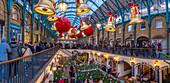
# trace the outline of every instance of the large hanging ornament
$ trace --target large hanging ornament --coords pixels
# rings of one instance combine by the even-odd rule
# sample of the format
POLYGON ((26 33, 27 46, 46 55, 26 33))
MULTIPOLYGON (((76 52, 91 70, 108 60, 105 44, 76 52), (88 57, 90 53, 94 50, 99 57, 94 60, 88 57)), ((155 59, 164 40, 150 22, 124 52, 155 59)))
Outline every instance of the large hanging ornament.
POLYGON ((71 38, 75 38, 75 34, 73 33, 71 36, 71 38))
POLYGON ((80 23, 81 27, 80 30, 84 30, 90 27, 83 21, 82 20, 80 17, 80 23))
POLYGON ((90 10, 90 9, 87 5, 84 0, 76 0, 76 6, 78 7, 76 11, 76 12, 77 15, 81 15, 89 12, 90 10))
POLYGON ((144 21, 140 18, 140 13, 138 8, 138 4, 129 3, 129 7, 131 8, 130 13, 131 11, 131 22, 130 20, 129 24, 140 23, 144 21))
POLYGON ((60 33, 59 36, 60 37, 64 37, 64 34, 60 33))
POLYGON ((90 27, 84 30, 83 31, 86 36, 88 36, 92 35, 94 31, 92 26, 88 26, 90 27))
POLYGON ((58 31, 55 33, 59 35, 60 34, 58 31))
POLYGON ((78 38, 81 38, 82 37, 82 33, 79 29, 76 34, 77 39, 78 38))
POLYGON ((34 10, 39 13, 41 14, 50 15, 54 15, 56 12, 54 6, 53 7, 54 1, 52 0, 39 0, 38 4, 34 6, 34 10))
POLYGON ((59 17, 55 14, 56 15, 51 15, 47 17, 47 20, 50 21, 56 21, 59 17))
POLYGON ((74 32, 76 35, 77 31, 77 26, 73 27, 72 26, 68 32, 68 35, 72 35, 74 32))
POLYGON ((53 22, 53 24, 51 28, 51 30, 57 30, 55 26, 55 22, 53 22))
POLYGON ((103 28, 107 31, 112 31, 112 32, 116 31, 115 22, 115 21, 117 17, 117 15, 115 15, 111 14, 108 10, 108 16, 110 16, 108 19, 106 26, 103 28))
POLYGON ((68 31, 69 31, 69 30, 71 26, 71 24, 68 18, 64 17, 61 17, 57 19, 58 20, 54 22, 57 23, 55 25, 57 29, 58 32, 60 33, 64 33, 68 31))

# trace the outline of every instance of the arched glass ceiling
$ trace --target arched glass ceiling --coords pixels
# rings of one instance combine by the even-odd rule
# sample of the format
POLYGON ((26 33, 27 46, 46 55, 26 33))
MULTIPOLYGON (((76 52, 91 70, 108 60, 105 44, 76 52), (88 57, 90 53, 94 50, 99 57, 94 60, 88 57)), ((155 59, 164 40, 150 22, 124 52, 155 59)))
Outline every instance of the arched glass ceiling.
MULTIPOLYGON (((75 13, 76 9, 77 11, 76 4, 75 0, 64 0, 67 2, 68 6, 66 12, 64 14, 60 13, 59 8, 58 10, 58 6, 56 6, 56 9, 55 7, 57 15, 61 17, 64 16, 68 18, 71 22, 72 26, 76 26, 76 24, 78 28, 80 25, 79 17, 84 17, 88 15, 92 15, 104 2, 105 1, 107 0, 85 0, 86 4, 87 2, 88 7, 92 8, 91 9, 89 12, 83 15, 76 15, 75 13)), ((62 1, 60 0, 54 0, 54 2, 58 4, 58 2, 62 1)))

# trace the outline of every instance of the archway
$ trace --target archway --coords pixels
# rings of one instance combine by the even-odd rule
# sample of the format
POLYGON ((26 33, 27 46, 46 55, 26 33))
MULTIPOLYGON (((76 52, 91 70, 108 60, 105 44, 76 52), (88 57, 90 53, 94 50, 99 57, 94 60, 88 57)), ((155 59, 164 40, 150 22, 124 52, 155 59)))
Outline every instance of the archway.
POLYGON ((162 70, 162 83, 170 83, 170 67, 168 68, 166 68, 162 70))
MULTIPOLYGON (((161 46, 161 47, 166 48, 167 47, 166 43, 167 45, 167 41, 166 38, 160 35, 156 36, 155 35, 152 39, 152 43, 155 43, 157 46, 160 42, 161 46)), ((166 50, 162 50, 162 52, 166 54, 166 50)), ((158 50, 157 53, 158 55, 158 50)))
POLYGON ((128 42, 131 46, 132 45, 134 44, 134 40, 131 38, 129 37, 125 39, 125 43, 127 46, 128 42))
MULTIPOLYGON (((3 37, 1 36, 5 36, 5 22, 6 18, 4 18, 5 16, 5 12, 4 14, 5 8, 6 7, 5 4, 6 4, 5 1, 6 0, 2 1, 4 0, 1 0, 0 3, 1 6, 0 7, 1 11, 0 9, 0 39, 3 37)), ((1 40, 0 41, 1 43, 1 40)))
POLYGON ((149 39, 147 37, 143 36, 142 36, 138 38, 137 37, 137 42, 139 45, 139 47, 142 47, 142 43, 147 43, 149 39))
POLYGON ((150 81, 154 82, 155 78, 155 70, 154 72, 153 67, 143 64, 139 64, 141 65, 137 65, 137 74, 136 75, 137 81, 146 82, 152 82, 150 81))
POLYGON ((123 40, 120 38, 119 37, 116 41, 116 45, 117 45, 121 44, 123 40))
POLYGON ((115 57, 108 57, 108 64, 112 67, 110 68, 116 71, 116 68, 117 64, 116 66, 117 62, 114 58, 115 57))

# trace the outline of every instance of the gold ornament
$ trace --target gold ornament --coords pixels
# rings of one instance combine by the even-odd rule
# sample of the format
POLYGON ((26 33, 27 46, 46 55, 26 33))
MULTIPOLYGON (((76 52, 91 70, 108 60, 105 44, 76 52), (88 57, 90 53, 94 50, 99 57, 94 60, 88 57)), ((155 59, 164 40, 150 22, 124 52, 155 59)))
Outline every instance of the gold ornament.
POLYGON ((34 10, 39 13, 41 14, 50 15, 54 15, 56 12, 54 6, 53 7, 54 1, 52 0, 40 0, 37 5, 34 6, 34 10))
POLYGON ((55 22, 53 22, 53 24, 51 28, 51 30, 57 30, 55 26, 55 22))
POLYGON ((76 6, 78 7, 76 11, 76 12, 77 15, 81 15, 89 12, 90 10, 90 9, 87 5, 84 0, 76 0, 76 6))
POLYGON ((116 31, 115 22, 115 21, 117 17, 117 15, 114 15, 109 12, 108 11, 108 16, 110 16, 108 19, 106 26, 103 28, 107 31, 111 31, 112 32, 116 31))
POLYGON ((55 14, 56 15, 51 15, 47 17, 47 20, 50 21, 56 21, 59 17, 55 14))
POLYGON ((80 19, 80 23, 81 27, 80 30, 83 30, 89 28, 89 26, 85 23, 87 22, 82 21, 81 17, 80 19))
POLYGON ((131 22, 130 20, 129 24, 139 23, 142 23, 143 21, 140 16, 140 13, 138 8, 138 4, 129 3, 129 7, 131 8, 130 13, 131 11, 131 22))

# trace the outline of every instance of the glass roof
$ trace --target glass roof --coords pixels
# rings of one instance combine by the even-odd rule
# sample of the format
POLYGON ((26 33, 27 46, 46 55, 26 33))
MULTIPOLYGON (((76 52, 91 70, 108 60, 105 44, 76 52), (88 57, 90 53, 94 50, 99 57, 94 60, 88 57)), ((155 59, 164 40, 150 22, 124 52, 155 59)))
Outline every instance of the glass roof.
MULTIPOLYGON (((58 6, 56 6, 56 9, 55 7, 57 15, 61 17, 64 16, 68 18, 71 22, 72 27, 73 26, 76 26, 77 24, 77 27, 80 27, 80 24, 79 17, 84 17, 90 15, 92 15, 104 2, 105 1, 107 0, 85 0, 86 4, 87 2, 88 7, 92 8, 91 9, 89 12, 83 15, 76 15, 75 13, 76 9, 77 11, 76 4, 75 0, 65 0, 63 1, 67 2, 68 6, 66 12, 64 14, 60 13, 59 8, 58 10, 58 6)), ((54 2, 58 4, 58 2, 62 1, 60 0, 54 0, 54 2)))

